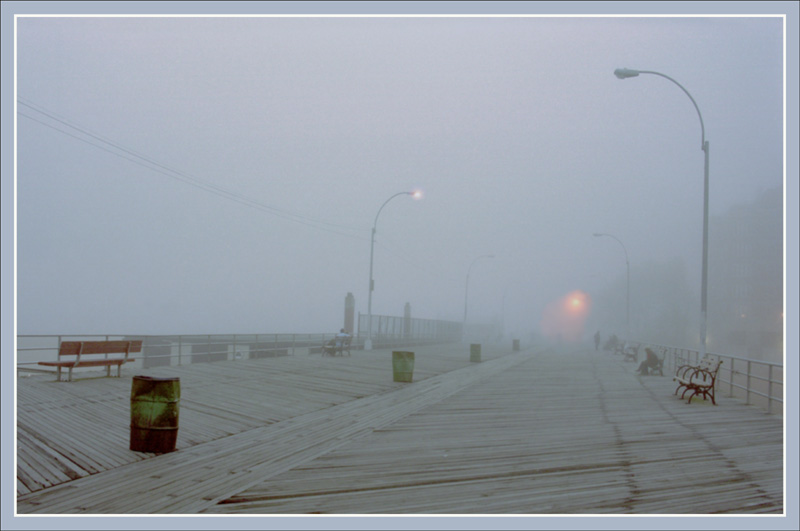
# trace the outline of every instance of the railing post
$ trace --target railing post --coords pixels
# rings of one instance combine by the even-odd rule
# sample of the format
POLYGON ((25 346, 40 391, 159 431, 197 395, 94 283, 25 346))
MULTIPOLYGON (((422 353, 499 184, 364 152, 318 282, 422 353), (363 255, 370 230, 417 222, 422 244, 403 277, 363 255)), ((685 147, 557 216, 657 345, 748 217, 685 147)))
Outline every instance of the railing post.
POLYGON ((747 363, 746 388, 746 404, 750 404, 750 400, 751 378, 751 363, 748 359, 747 363))
POLYGON ((734 396, 733 391, 734 393, 734 381, 735 373, 734 371, 735 361, 732 357, 731 359, 731 363, 730 372, 731 372, 729 384, 729 396, 733 397, 734 396))
POLYGON ((179 347, 178 354, 178 366, 182 366, 182 335, 179 335, 178 338, 179 347))
POLYGON ((768 367, 768 376, 769 380, 768 385, 768 414, 771 414, 772 394, 772 370, 773 366, 770 364, 768 367))
POLYGON ((296 355, 295 354, 295 348, 296 338, 296 334, 292 334, 292 350, 291 348, 292 356, 296 355))

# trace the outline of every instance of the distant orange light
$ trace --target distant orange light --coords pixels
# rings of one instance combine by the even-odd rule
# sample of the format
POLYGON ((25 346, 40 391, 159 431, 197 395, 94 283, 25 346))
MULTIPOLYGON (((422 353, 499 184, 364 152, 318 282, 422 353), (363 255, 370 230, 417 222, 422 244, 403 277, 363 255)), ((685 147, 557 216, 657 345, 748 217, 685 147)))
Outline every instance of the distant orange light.
POLYGON ((540 325, 543 335, 554 340, 572 342, 582 340, 585 322, 590 312, 591 298, 585 291, 575 290, 548 304, 543 313, 540 325))
POLYGON ((586 294, 580 290, 576 290, 566 296, 563 300, 567 311, 577 313, 583 313, 588 302, 588 298, 586 294))

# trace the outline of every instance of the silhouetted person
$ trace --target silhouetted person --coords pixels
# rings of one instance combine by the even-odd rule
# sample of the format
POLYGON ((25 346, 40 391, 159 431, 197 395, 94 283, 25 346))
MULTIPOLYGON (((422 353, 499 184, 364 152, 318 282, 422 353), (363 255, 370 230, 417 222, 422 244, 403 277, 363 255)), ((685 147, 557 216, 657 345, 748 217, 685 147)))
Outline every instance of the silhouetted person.
POLYGON ((336 341, 336 347, 340 347, 344 344, 344 339, 347 338, 351 337, 345 330, 344 328, 341 328, 339 333, 335 335, 336 341))
POLYGON ((325 354, 329 355, 334 356, 338 353, 342 354, 342 350, 345 345, 347 340, 351 339, 351 335, 347 333, 343 327, 332 339, 327 342, 323 348, 325 354))
POLYGON ((598 350, 601 338, 599 330, 595 333, 594 338, 595 348, 596 352, 598 350))

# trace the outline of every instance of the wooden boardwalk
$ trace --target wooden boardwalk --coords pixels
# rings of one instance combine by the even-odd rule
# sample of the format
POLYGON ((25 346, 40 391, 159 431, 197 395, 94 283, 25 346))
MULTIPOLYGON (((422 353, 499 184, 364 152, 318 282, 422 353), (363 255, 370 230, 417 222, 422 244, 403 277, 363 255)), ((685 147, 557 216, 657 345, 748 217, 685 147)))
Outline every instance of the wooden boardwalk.
POLYGON ((20 377, 18 388, 18 514, 33 514, 779 514, 783 513, 783 420, 734 399, 719 397, 717 406, 677 399, 671 377, 637 377, 634 365, 607 353, 531 350, 519 352, 483 346, 483 363, 469 363, 469 346, 417 347, 413 384, 392 382, 390 351, 353 352, 353 357, 295 356, 150 369, 137 374, 181 377, 179 451, 157 456, 128 450, 131 375, 57 383, 47 376, 20 377))

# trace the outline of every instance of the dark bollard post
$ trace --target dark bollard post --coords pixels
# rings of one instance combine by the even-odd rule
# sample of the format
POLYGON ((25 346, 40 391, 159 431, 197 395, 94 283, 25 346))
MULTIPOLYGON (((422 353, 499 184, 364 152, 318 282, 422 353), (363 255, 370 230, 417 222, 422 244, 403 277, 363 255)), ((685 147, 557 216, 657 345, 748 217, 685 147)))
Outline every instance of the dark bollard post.
POLYGON ((471 344, 470 349, 470 362, 481 362, 481 344, 471 344))

